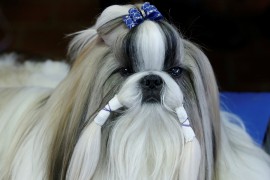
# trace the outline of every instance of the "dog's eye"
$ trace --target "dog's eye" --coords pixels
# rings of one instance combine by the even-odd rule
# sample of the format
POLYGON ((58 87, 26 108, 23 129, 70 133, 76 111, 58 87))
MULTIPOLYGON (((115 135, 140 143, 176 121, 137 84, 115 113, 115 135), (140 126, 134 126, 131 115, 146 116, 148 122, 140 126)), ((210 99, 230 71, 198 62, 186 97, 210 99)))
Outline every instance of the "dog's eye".
POLYGON ((119 71, 122 76, 128 76, 132 74, 132 71, 128 68, 122 67, 124 68, 120 68, 119 71))
POLYGON ((169 69, 168 72, 171 76, 176 78, 180 76, 182 74, 183 70, 181 67, 173 67, 169 69))

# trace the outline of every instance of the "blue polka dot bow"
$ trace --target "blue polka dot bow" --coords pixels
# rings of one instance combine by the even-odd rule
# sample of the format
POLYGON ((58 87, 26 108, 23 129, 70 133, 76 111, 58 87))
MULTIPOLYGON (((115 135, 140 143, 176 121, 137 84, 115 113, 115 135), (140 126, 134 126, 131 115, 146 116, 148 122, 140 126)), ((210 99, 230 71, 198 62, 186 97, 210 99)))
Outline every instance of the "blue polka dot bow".
POLYGON ((159 12, 155 6, 150 4, 149 2, 145 2, 142 6, 141 8, 144 12, 145 16, 143 16, 141 12, 136 8, 132 8, 128 10, 129 15, 124 16, 123 19, 124 22, 129 29, 131 29, 136 26, 143 22, 144 20, 148 19, 153 21, 157 21, 163 19, 163 17, 161 13, 159 12))

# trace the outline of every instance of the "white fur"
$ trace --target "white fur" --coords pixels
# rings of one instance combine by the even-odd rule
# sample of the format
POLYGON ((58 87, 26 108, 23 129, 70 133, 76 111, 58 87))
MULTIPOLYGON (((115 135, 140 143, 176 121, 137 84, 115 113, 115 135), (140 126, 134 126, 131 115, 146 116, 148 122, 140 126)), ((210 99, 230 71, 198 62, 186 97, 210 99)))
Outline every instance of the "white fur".
POLYGON ((241 180, 252 180, 256 179, 265 180, 269 180, 270 176, 270 170, 269 172, 270 163, 269 156, 261 149, 257 146, 248 134, 244 131, 242 123, 240 119, 236 116, 232 114, 226 112, 222 112, 222 133, 221 131, 222 139, 221 150, 219 158, 219 176, 220 180, 234 179, 241 180))
POLYGON ((44 62, 32 62, 28 60, 20 65, 17 61, 15 60, 19 58, 17 54, 13 53, 5 54, 0 57, 1 61, 0 62, 0 87, 9 87, 32 86, 55 88, 64 78, 68 74, 69 67, 66 63, 57 61, 47 60, 44 62))
POLYGON ((37 62, 27 61, 21 64, 15 61, 18 59, 18 55, 14 53, 1 55, 0 68, 0 90, 1 94, 0 109, 0 120, 1 118, 0 129, 0 179, 4 179, 1 175, 5 174, 4 167, 11 163, 13 164, 13 175, 12 179, 28 180, 33 179, 41 179, 46 176, 45 172, 48 147, 50 136, 45 137, 48 139, 43 139, 43 133, 48 126, 47 121, 41 121, 33 122, 29 120, 35 118, 38 120, 40 118, 40 113, 44 113, 42 109, 37 113, 35 109, 38 102, 52 93, 52 88, 55 88, 64 78, 68 74, 69 67, 66 63, 60 62, 54 62, 50 60, 43 62, 35 63, 37 62), (29 132, 29 137, 18 150, 13 161, 20 163, 11 162, 11 158, 2 158, 16 149, 17 143, 24 134, 23 130, 27 129, 35 123, 36 123, 36 128, 29 132))
POLYGON ((160 30, 160 29, 154 22, 147 20, 146 19, 143 26, 139 26, 139 28, 137 36, 136 34, 137 42, 136 46, 138 47, 138 51, 137 56, 140 61, 139 60, 139 65, 138 70, 159 70, 163 68, 164 61, 165 57, 165 43, 163 37, 164 36, 160 30))
POLYGON ((102 162, 102 168, 98 169, 94 179, 122 179, 120 180, 128 179, 132 180, 139 179, 177 179, 179 176, 179 168, 181 160, 181 154, 184 142, 180 127, 176 116, 172 113, 168 113, 159 106, 152 105, 152 107, 148 106, 144 107, 136 107, 129 109, 126 114, 118 119, 112 131, 112 134, 109 140, 109 147, 108 161, 102 162), (128 155, 132 153, 132 157, 128 155), (176 136, 172 134, 177 134, 176 136))
MULTIPOLYGON (((41 138, 41 134, 48 125, 46 125, 46 121, 42 121, 32 122, 27 120, 34 117, 39 118, 39 113, 34 110, 38 101, 47 95, 51 93, 51 89, 41 88, 23 88, 21 89, 13 88, 11 89, 1 90, 1 102, 5 104, 1 104, 0 112, 1 116, 0 117, 1 121, 0 128, 0 172, 0 179, 3 179, 2 175, 6 172, 4 170, 6 166, 10 166, 11 161, 10 157, 5 157, 14 150, 17 144, 16 144, 25 132, 21 131, 32 125, 32 123, 38 123, 37 128, 30 132, 29 139, 23 142, 23 144, 16 154, 12 163, 14 167, 12 171, 13 176, 12 179, 20 180, 41 179, 45 174, 46 158, 45 160, 44 154, 46 154, 48 150, 46 146, 42 146, 44 140, 41 138), (8 101, 3 101, 3 95, 10 96, 8 101)), ((50 139, 49 135, 47 138, 50 139)))
POLYGON ((123 106, 119 101, 116 95, 112 100, 110 100, 106 106, 105 105, 106 110, 102 109, 95 118, 93 122, 85 129, 80 138, 74 150, 71 161, 69 167, 67 177, 67 179, 79 179, 83 180, 89 178, 87 177, 92 177, 96 169, 97 164, 99 160, 100 145, 101 133, 101 126, 105 123, 109 116, 111 112, 116 110, 122 107, 123 106), (93 157, 94 154, 94 159, 93 157))

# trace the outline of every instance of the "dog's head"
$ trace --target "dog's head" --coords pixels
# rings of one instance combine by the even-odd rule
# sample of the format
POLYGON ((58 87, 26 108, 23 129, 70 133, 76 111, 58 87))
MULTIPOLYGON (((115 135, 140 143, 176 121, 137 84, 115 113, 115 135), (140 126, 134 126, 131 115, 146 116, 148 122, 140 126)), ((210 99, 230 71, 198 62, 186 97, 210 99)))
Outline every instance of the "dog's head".
POLYGON ((77 33, 70 45, 69 51, 73 64, 70 74, 59 87, 64 95, 74 93, 66 108, 70 109, 71 115, 62 121, 61 128, 65 130, 56 136, 55 142, 52 146, 54 154, 52 157, 51 172, 55 171, 57 163, 61 165, 61 177, 65 174, 76 143, 87 125, 92 122, 98 111, 104 107, 116 93, 124 107, 112 114, 102 128, 101 152, 95 172, 92 178, 100 179, 108 177, 112 179, 131 179, 141 179, 149 177, 153 179, 169 179, 165 177, 175 178, 179 177, 183 149, 185 145, 183 139, 183 134, 174 109, 183 104, 187 112, 192 127, 200 144, 202 157, 200 164, 200 179, 210 178, 213 174, 212 170, 214 166, 219 137, 219 110, 218 93, 214 75, 209 61, 200 49, 190 42, 184 39, 175 27, 165 20, 154 21, 146 20, 132 29, 128 29, 122 20, 123 16, 128 14, 128 10, 134 6, 111 6, 104 10, 93 27, 77 33), (60 150, 60 146, 67 149, 66 153, 60 150), (57 145, 58 141, 67 142, 57 145))

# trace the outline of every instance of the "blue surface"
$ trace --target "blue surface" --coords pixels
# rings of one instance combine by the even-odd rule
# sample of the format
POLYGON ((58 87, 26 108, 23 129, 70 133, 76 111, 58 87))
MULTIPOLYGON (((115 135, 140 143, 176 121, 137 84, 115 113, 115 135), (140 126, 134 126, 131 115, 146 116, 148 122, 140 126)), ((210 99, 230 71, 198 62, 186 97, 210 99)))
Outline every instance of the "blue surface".
POLYGON ((244 123, 248 132, 252 137, 258 144, 262 144, 263 138, 265 134, 268 122, 270 119, 270 93, 237 93, 227 92, 223 92, 220 94, 221 102, 221 106, 223 110, 234 113, 240 117, 244 123))

